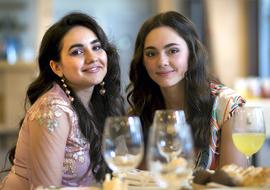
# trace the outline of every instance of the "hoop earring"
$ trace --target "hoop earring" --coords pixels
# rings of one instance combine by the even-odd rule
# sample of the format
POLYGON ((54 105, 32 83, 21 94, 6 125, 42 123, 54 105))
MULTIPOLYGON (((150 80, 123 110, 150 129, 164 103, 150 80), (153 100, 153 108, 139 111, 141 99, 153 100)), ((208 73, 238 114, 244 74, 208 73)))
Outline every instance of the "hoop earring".
POLYGON ((104 96, 106 92, 106 91, 105 87, 104 89, 105 83, 103 80, 100 84, 101 87, 99 91, 100 95, 104 96))
POLYGON ((70 90, 68 90, 68 87, 66 83, 65 84, 65 80, 62 76, 61 80, 63 88, 64 87, 66 95, 67 95, 71 102, 75 101, 74 100, 74 96, 73 98, 70 94, 70 90))

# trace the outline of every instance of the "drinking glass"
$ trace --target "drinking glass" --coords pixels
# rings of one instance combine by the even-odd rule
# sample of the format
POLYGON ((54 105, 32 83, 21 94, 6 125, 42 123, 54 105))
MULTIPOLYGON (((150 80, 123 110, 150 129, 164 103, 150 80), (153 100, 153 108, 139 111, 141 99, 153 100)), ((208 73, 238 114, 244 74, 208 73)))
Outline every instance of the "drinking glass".
POLYGON ((144 149, 143 137, 142 133, 141 124, 139 117, 133 116, 120 116, 118 117, 108 117, 105 122, 103 138, 102 143, 102 152, 105 160, 111 170, 112 170, 122 181, 124 177, 124 173, 137 167, 141 161, 143 157, 144 149))
POLYGON ((236 148, 247 157, 247 166, 251 165, 250 164, 250 160, 251 156, 257 152, 262 146, 264 142, 266 137, 266 133, 264 120, 263 113, 262 109, 260 107, 252 106, 244 106, 240 108, 239 108, 234 115, 233 120, 232 136, 233 142, 236 148))
POLYGON ((153 124, 150 131, 149 138, 147 156, 148 169, 152 172, 157 182, 161 187, 171 189, 178 189, 189 184, 189 177, 191 177, 194 166, 193 158, 194 154, 193 149, 193 140, 190 128, 186 121, 184 111, 180 110, 158 110, 155 112, 153 124))

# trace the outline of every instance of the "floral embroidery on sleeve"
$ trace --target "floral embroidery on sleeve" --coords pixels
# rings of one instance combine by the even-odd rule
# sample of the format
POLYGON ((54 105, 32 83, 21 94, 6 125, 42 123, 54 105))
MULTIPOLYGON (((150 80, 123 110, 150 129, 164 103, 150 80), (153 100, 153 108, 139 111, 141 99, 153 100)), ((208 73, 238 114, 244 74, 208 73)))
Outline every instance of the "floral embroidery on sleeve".
POLYGON ((49 132, 54 132, 56 128, 60 127, 59 126, 59 122, 58 118, 62 116, 63 111, 68 112, 72 112, 68 107, 68 103, 63 100, 59 98, 51 97, 44 97, 39 104, 36 109, 33 109, 36 111, 32 111, 30 118, 30 120, 37 120, 39 124, 40 125, 47 128, 49 132))
POLYGON ((41 113, 37 115, 36 119, 41 126, 43 126, 47 127, 50 132, 52 132, 59 126, 59 122, 56 118, 61 116, 61 112, 57 110, 54 111, 52 108, 52 110, 48 110, 47 114, 46 112, 41 112, 41 113))

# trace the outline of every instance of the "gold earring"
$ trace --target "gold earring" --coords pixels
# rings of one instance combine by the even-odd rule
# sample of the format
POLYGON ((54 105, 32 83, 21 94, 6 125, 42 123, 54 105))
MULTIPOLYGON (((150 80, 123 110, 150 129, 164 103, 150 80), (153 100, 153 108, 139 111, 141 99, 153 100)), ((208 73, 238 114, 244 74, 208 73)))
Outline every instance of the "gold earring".
POLYGON ((104 88, 105 84, 105 83, 103 80, 100 84, 101 87, 99 91, 100 95, 104 95, 106 93, 106 89, 104 88))
POLYGON ((62 76, 61 80, 63 88, 64 87, 66 95, 67 95, 71 102, 75 101, 74 100, 74 99, 70 94, 70 90, 68 90, 68 87, 66 83, 65 84, 65 80, 62 76))

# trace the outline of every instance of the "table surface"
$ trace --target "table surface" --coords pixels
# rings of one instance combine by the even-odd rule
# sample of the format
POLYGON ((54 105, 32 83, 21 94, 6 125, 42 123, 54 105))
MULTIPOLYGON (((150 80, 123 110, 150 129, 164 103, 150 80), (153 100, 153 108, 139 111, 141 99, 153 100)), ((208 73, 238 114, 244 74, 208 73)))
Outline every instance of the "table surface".
MULTIPOLYGON (((270 184, 269 186, 261 187, 224 187, 208 187, 201 185, 195 185, 192 190, 270 190, 270 184)), ((64 187, 60 189, 63 190, 102 190, 102 188, 100 187, 64 187)), ((132 186, 134 187, 128 187, 128 190, 164 190, 164 189, 156 187, 138 187, 132 186)), ((37 190, 41 190, 43 189, 39 189, 37 190)))

